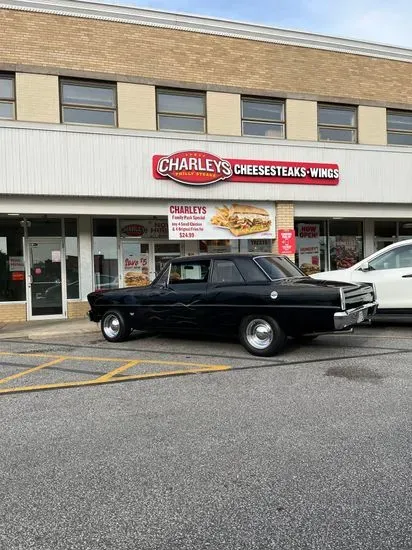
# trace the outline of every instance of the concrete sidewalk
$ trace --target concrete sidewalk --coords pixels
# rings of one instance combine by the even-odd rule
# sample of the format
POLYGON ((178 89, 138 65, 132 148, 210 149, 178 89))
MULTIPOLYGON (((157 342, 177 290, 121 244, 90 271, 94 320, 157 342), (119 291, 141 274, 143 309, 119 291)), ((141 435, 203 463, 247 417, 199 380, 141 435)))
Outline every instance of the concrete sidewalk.
POLYGON ((64 319, 60 320, 49 320, 29 321, 18 323, 0 323, 0 340, 17 338, 32 339, 46 338, 50 336, 63 335, 71 336, 69 335, 88 333, 97 333, 101 330, 99 325, 86 319, 79 319, 69 320, 64 319))

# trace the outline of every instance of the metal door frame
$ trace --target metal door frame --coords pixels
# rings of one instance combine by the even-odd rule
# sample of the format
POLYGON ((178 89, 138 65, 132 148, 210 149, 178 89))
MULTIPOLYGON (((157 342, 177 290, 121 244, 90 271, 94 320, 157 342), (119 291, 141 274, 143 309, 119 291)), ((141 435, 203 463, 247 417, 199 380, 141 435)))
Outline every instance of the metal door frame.
POLYGON ((29 320, 63 319, 67 318, 67 296, 66 273, 66 260, 64 246, 64 238, 59 236, 55 237, 26 237, 24 247, 26 260, 25 265, 26 276, 27 318, 29 320), (33 243, 49 243, 59 243, 60 254, 61 260, 60 264, 61 268, 61 279, 62 301, 62 313, 53 315, 32 315, 32 308, 31 277, 31 262, 30 245, 33 243))

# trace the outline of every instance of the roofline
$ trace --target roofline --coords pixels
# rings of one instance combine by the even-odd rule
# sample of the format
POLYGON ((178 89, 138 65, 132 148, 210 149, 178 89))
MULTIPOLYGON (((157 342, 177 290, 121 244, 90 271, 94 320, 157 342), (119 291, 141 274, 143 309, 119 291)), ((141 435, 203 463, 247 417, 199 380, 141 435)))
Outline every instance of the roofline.
POLYGON ((53 14, 57 15, 92 19, 170 29, 278 44, 316 49, 407 62, 412 63, 412 49, 364 41, 278 28, 268 26, 195 15, 170 12, 124 5, 100 3, 93 0, 84 1, 78 0, 0 0, 0 8, 14 10, 53 14))

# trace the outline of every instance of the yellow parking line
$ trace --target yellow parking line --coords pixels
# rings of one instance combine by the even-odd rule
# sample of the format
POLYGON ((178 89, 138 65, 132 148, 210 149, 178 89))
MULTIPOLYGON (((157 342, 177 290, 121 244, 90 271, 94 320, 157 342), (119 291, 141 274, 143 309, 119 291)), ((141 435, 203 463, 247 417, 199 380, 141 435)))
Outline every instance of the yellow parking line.
POLYGON ((118 362, 123 362, 128 358, 118 358, 100 357, 78 356, 63 356, 55 354, 34 353, 4 352, 0 352, 0 355, 11 356, 33 357, 54 358, 60 358, 76 360, 95 361, 118 362))
POLYGON ((120 366, 117 368, 109 372, 98 378, 96 379, 102 382, 110 379, 113 377, 138 364, 142 361, 138 360, 132 360, 125 364, 120 366))
POLYGON ((156 378, 169 377, 181 375, 185 375, 203 373, 232 370, 230 366, 216 365, 214 366, 202 367, 198 368, 172 371, 167 371, 155 373, 148 373, 137 375, 131 375, 122 377, 105 379, 106 380, 96 379, 75 382, 57 383, 9 388, 0 390, 0 394, 10 394, 44 390, 55 389, 73 388, 85 386, 112 384, 127 381, 156 378))
POLYGON ((60 357, 56 359, 28 369, 9 376, 2 379, 0 379, 0 384, 3 384, 10 381, 24 376, 31 373, 35 372, 52 365, 60 363, 66 360, 66 358, 64 357, 60 357))

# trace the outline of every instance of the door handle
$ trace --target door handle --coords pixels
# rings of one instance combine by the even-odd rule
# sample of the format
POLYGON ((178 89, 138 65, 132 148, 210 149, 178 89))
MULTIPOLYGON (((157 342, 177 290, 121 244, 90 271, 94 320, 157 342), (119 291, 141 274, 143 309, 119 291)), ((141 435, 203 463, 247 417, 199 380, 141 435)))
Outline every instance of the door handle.
POLYGON ((403 275, 402 278, 412 278, 412 272, 411 274, 403 275))

